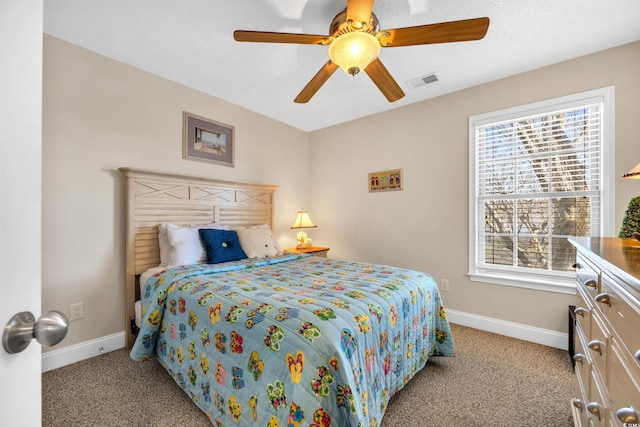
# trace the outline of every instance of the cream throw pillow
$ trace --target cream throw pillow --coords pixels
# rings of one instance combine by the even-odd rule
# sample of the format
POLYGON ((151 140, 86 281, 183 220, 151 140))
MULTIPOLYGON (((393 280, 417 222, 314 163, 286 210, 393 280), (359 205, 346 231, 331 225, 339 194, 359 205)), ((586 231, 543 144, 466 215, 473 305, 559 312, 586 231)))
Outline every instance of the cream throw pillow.
POLYGON ((278 255, 280 252, 279 248, 269 228, 236 228, 235 231, 236 231, 242 248, 249 258, 265 257, 267 256, 272 257, 278 255))

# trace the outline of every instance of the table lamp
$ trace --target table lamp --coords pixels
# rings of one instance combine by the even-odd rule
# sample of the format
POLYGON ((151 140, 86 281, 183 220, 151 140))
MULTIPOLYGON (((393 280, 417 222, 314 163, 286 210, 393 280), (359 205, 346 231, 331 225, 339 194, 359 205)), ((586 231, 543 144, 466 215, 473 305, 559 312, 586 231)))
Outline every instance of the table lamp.
POLYGON ((309 228, 316 228, 316 226, 311 219, 307 210, 298 210, 296 218, 293 224, 290 228, 293 229, 298 229, 297 236, 297 244, 296 249, 308 248, 311 244, 304 229, 309 228))

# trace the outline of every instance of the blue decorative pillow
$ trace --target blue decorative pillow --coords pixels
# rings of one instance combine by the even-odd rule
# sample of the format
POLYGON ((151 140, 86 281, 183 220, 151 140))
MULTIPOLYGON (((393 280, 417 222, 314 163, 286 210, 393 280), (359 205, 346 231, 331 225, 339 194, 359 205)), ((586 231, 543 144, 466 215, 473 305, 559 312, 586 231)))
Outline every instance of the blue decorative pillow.
POLYGON ((246 254, 240 245, 236 231, 225 230, 209 229, 203 229, 198 230, 206 250, 208 263, 212 264, 238 260, 247 258, 246 254))

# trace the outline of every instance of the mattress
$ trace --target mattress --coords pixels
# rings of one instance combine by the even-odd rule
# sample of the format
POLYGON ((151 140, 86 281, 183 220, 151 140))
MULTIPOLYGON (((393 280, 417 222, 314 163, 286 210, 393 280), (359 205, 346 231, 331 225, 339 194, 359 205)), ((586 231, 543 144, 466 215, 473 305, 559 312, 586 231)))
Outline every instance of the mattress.
POLYGON ((156 357, 178 384, 216 425, 254 426, 259 425, 376 426, 380 424, 390 398, 424 367, 430 356, 453 356, 454 342, 435 282, 432 277, 422 272, 371 264, 350 262, 297 254, 287 254, 271 258, 245 260, 213 265, 206 264, 176 267, 150 277, 142 289, 142 326, 130 356, 136 361, 156 357))

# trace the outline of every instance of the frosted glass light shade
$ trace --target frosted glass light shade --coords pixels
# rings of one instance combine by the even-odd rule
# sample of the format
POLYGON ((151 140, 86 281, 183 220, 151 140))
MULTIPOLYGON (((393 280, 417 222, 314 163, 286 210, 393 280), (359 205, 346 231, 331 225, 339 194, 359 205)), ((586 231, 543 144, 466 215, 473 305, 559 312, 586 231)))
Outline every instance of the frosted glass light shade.
POLYGON ((328 51, 331 61, 349 74, 354 75, 363 70, 374 60, 378 57, 380 50, 380 43, 372 34, 365 32, 350 32, 338 36, 331 44, 328 51))

